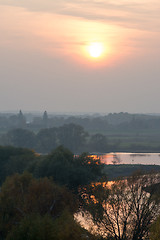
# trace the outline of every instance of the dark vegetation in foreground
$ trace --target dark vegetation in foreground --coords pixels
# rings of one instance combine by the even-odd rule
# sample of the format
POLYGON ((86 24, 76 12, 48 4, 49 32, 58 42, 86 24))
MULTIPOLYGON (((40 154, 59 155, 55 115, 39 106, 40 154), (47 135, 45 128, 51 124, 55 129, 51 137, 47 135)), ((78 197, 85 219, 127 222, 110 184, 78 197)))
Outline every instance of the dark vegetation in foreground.
POLYGON ((87 153, 83 153, 79 156, 75 156, 71 151, 67 149, 62 146, 60 146, 50 153, 45 155, 41 155, 36 153, 32 150, 23 148, 17 148, 10 146, 5 146, 7 147, 0 146, 0 184, 2 184, 6 177, 17 173, 21 174, 25 171, 32 173, 34 177, 38 178, 41 177, 53 177, 55 182, 61 185, 65 185, 69 188, 73 190, 78 188, 79 186, 87 184, 93 181, 97 181, 103 176, 107 176, 107 180, 115 180, 116 178, 125 177, 131 176, 134 172, 138 171, 147 172, 160 172, 160 165, 147 165, 131 164, 109 165, 101 164, 99 159, 92 159, 87 153))
POLYGON ((80 208, 82 204, 81 197, 81 189, 85 186, 90 184, 95 181, 99 181, 102 176, 102 170, 103 166, 97 158, 96 162, 85 154, 76 157, 67 149, 61 146, 51 153, 44 156, 37 155, 34 151, 28 149, 9 147, 0 147, 0 181, 2 185, 0 195, 0 239, 10 239, 15 240, 19 239, 28 240, 50 240, 90 239, 95 239, 95 237, 90 233, 83 229, 74 219, 74 215, 80 208))
POLYGON ((92 235, 81 227, 74 219, 73 214, 78 210, 78 201, 72 193, 64 187, 56 185, 51 179, 47 178, 34 179, 30 173, 25 173, 21 175, 16 174, 11 177, 8 177, 2 186, 0 197, 0 239, 15 240, 67 240, 74 239, 72 240, 83 239, 95 239, 92 235))
POLYGON ((40 153, 48 153, 52 150, 60 145, 63 145, 68 148, 74 153, 81 153, 85 151, 92 152, 114 152, 118 151, 131 152, 160 152, 160 116, 154 115, 119 113, 109 114, 104 116, 100 115, 81 115, 77 116, 65 115, 48 115, 46 110, 43 115, 29 114, 23 114, 21 110, 18 114, 6 113, 0 114, 0 145, 10 145, 18 147, 22 147, 31 148, 40 153))
POLYGON ((69 150, 61 146, 60 146, 48 155, 40 155, 28 149, 11 147, 0 147, 0 184, 4 181, 6 177, 11 175, 15 173, 22 173, 25 171, 32 173, 36 178, 45 177, 53 177, 54 181, 58 184, 67 186, 69 189, 77 191, 78 188, 82 185, 88 184, 93 181, 100 179, 102 175, 103 164, 101 164, 99 159, 94 160, 85 153, 82 154, 77 157, 69 150))
MULTIPOLYGON (((107 175, 112 176, 111 172, 116 172, 116 167, 118 172, 124 176, 129 169, 129 165, 115 166, 104 166, 97 158, 96 160, 84 153, 77 157, 66 148, 60 146, 48 155, 39 155, 28 149, 9 147, 0 147, 0 180, 1 184, 0 199, 0 239, 15 240, 71 240, 83 239, 98 240, 106 239, 109 240, 160 240, 159 224, 160 206, 160 175, 158 172, 134 174, 123 180, 118 180, 112 185, 107 185, 107 175), (80 212, 87 216, 98 227, 96 231, 93 229, 89 231, 85 230, 74 218, 75 214, 80 212)), ((133 170, 139 166, 131 166, 133 170)), ((144 170, 150 170, 150 166, 149 168, 144 170)), ((132 172, 131 170, 127 175, 132 172)))

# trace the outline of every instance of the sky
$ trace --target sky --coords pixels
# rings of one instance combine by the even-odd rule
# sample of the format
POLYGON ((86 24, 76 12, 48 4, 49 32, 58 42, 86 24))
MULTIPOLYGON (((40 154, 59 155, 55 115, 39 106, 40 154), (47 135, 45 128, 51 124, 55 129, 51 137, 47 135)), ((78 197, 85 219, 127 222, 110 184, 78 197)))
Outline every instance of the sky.
POLYGON ((119 112, 142 113, 160 113, 160 0, 154 0, 64 0, 0 0, 0 112, 5 111, 33 111, 64 112, 96 112, 100 113, 119 112), (95 49, 91 55, 89 48, 96 43, 102 47, 98 57, 93 57, 95 49))

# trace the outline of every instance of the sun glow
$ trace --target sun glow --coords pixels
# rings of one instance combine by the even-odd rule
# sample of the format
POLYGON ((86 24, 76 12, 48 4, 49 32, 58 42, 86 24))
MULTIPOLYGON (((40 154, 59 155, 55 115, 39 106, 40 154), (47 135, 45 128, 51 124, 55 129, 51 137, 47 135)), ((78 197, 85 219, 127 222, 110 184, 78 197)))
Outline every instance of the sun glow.
POLYGON ((104 50, 103 47, 102 43, 94 42, 95 43, 91 43, 88 48, 90 56, 94 58, 97 58, 101 56, 104 50))

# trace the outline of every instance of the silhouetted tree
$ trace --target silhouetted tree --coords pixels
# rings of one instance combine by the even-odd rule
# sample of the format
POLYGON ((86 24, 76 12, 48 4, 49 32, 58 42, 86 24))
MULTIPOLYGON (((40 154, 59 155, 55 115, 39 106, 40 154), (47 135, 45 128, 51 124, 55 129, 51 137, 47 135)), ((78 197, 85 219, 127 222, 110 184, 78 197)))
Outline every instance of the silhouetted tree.
POLYGON ((95 152, 107 152, 107 146, 108 148, 107 141, 107 140, 105 136, 101 134, 94 134, 96 135, 92 135, 89 142, 89 147, 90 151, 95 152))
POLYGON ((125 180, 120 180, 115 182, 111 185, 107 185, 107 183, 97 184, 92 184, 88 189, 86 188, 83 195, 84 200, 87 211, 91 214, 93 222, 97 225, 100 232, 106 236, 116 240, 124 240, 128 239, 135 240, 140 240, 144 239, 148 237, 149 231, 150 226, 152 222, 157 216, 160 205, 155 199, 154 194, 154 190, 147 193, 145 187, 154 185, 156 180, 157 180, 157 176, 153 174, 154 175, 134 175, 125 180))
POLYGON ((43 177, 45 176, 49 177, 53 177, 54 181, 59 184, 61 185, 65 185, 69 188, 75 191, 77 191, 79 187, 94 181, 96 181, 102 176, 102 172, 103 164, 101 164, 99 159, 96 160, 86 154, 84 154, 75 157, 71 151, 67 149, 62 146, 57 147, 52 153, 47 156, 44 156, 42 160, 37 162, 37 166, 35 166, 35 175, 39 177, 43 177))
POLYGON ((48 115, 46 110, 43 115, 43 125, 46 129, 48 126, 48 115))
POLYGON ((26 120, 21 110, 20 109, 18 116, 18 126, 16 127, 21 128, 27 127, 26 126, 26 120))
POLYGON ((60 126, 58 130, 58 134, 59 144, 64 146, 69 149, 73 152, 76 153, 80 151, 86 143, 86 138, 88 135, 82 127, 78 125, 72 124, 65 124, 65 125, 61 127, 60 126))
POLYGON ((38 157, 34 152, 28 149, 19 148, 11 147, 7 146, 9 147, 0 147, 0 183, 2 183, 8 175, 11 175, 15 173, 23 173, 23 171, 29 167, 29 165, 33 163, 38 157))
POLYGON ((35 134, 33 132, 26 129, 22 129, 18 128, 20 129, 16 129, 10 130, 3 138, 3 142, 4 140, 5 145, 11 145, 17 147, 31 148, 33 149, 35 145, 35 134))
POLYGON ((58 142, 57 135, 57 128, 50 128, 48 129, 43 129, 38 132, 36 136, 36 143, 35 147, 36 151, 40 152, 41 153, 48 153, 55 149, 56 148, 58 144, 56 143, 58 142))

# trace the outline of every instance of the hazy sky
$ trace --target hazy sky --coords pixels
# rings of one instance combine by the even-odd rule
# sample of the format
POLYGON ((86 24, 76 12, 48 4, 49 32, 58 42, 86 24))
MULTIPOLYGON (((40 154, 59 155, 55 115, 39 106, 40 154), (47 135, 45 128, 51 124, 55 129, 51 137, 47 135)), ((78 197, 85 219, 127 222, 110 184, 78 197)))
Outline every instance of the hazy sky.
POLYGON ((160 113, 160 0, 154 0, 65 0, 0 0, 0 111, 12 110, 33 111, 33 110, 53 112, 140 112, 147 113, 156 112, 160 113), (88 49, 91 44, 96 42, 102 44, 103 49, 102 54, 99 58, 94 58, 90 56, 88 49))

